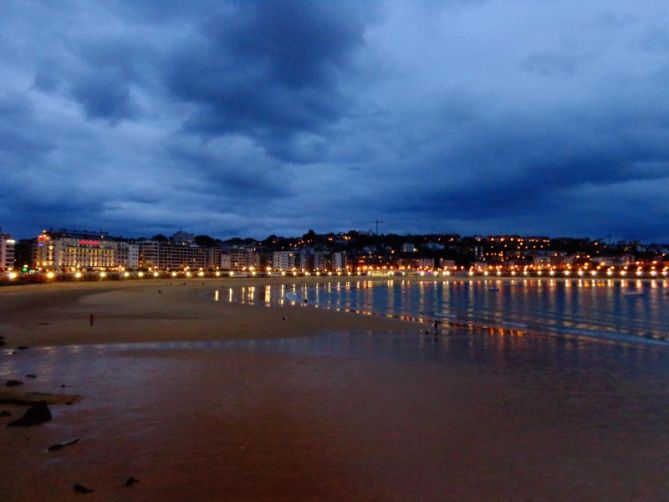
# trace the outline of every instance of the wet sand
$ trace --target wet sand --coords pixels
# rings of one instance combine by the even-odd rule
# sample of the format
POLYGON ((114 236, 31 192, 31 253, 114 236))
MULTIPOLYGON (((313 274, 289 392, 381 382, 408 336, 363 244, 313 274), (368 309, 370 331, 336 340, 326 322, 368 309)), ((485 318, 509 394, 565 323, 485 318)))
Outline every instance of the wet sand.
MULTIPOLYGON (((23 391, 66 392, 83 396, 75 405, 52 405, 53 420, 42 426, 24 429, 0 428, 0 484, 3 500, 68 500, 77 496, 71 486, 77 482, 96 490, 86 498, 101 500, 663 500, 669 488, 666 473, 669 466, 669 391, 664 384, 669 366, 665 351, 539 337, 453 332, 435 341, 431 336, 417 335, 415 326, 397 321, 303 308, 272 308, 216 303, 197 297, 194 283, 177 292, 158 295, 153 287, 132 286, 129 290, 62 288, 56 296, 28 291, 2 304, 2 327, 10 346, 33 345, 29 350, 0 352, 0 377, 24 380, 23 391), (56 452, 46 452, 48 445, 79 437, 78 443, 56 452), (91 333, 87 317, 93 306, 99 313, 91 333), (166 315, 180 327, 171 330, 159 321, 166 315), (130 488, 122 486, 130 475, 140 480, 130 488)), ((23 409, 13 405, 0 405, 17 416, 23 409)))

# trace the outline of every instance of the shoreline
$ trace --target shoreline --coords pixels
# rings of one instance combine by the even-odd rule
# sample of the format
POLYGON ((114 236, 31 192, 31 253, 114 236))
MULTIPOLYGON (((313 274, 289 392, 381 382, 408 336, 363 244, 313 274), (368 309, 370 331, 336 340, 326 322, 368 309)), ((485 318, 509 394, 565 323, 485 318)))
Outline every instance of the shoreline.
POLYGON ((222 288, 294 283, 286 280, 268 282, 262 279, 211 282, 201 281, 178 282, 163 280, 147 284, 143 282, 114 284, 96 283, 91 286, 85 283, 20 286, 12 290, 0 290, 0 326, 7 349, 19 346, 43 346, 87 344, 205 340, 279 338, 306 336, 324 331, 349 330, 392 331, 406 330, 411 324, 406 321, 314 308, 300 308, 289 306, 262 306, 223 301, 217 302, 201 295, 216 285, 222 288), (91 313, 94 317, 93 327, 89 325, 91 313))
MULTIPOLYGON (((230 340, 276 338, 316 335, 324 331, 350 330, 423 332, 436 318, 441 324, 443 334, 469 333, 527 335, 660 349, 669 349, 669 343, 663 340, 612 334, 602 335, 560 332, 525 326, 517 327, 471 321, 456 321, 438 316, 434 318, 399 314, 387 314, 357 309, 337 309, 312 303, 305 305, 266 303, 253 299, 249 301, 214 301, 196 295, 214 290, 275 287, 295 284, 306 285, 347 282, 385 282, 390 279, 379 277, 311 276, 307 277, 195 278, 176 280, 172 278, 140 280, 82 282, 54 282, 42 284, 18 285, 0 289, 0 329, 5 335, 6 350, 18 346, 46 346, 114 343, 230 340), (95 316, 94 326, 87 325, 90 313, 95 316)), ((476 277, 454 278, 416 277, 402 280, 433 282, 460 280, 484 282, 512 282, 538 280, 542 278, 490 278, 476 277)), ((550 281, 583 280, 563 278, 543 278, 550 281)), ((603 280, 587 278, 588 283, 603 280)))

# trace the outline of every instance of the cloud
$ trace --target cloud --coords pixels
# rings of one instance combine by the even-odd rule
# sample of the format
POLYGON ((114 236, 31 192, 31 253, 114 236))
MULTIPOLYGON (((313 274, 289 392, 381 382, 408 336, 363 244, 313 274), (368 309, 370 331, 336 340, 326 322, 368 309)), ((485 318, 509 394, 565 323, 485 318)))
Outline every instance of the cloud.
POLYGON ((604 232, 631 238, 669 240, 659 220, 669 209, 659 190, 669 183, 669 161, 666 42, 661 29, 669 20, 669 7, 658 0, 641 0, 632 7, 621 0, 542 2, 515 0, 416 2, 209 1, 177 2, 36 3, 8 0, 0 25, 0 224, 22 236, 49 225, 100 228, 135 236, 179 226, 224 237, 239 233, 261 237, 271 233, 302 233, 305 229, 344 230, 381 216, 388 231, 579 233, 600 236, 604 232))

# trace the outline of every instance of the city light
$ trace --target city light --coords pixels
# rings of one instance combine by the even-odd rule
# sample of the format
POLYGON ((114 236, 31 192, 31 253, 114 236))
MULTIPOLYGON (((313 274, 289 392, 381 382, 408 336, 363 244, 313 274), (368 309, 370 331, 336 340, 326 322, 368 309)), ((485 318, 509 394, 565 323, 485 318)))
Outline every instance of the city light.
MULTIPOLYGON (((401 245, 376 243, 357 250, 354 238, 326 236, 328 241, 354 247, 348 251, 306 246, 318 244, 314 239, 277 239, 272 241, 280 251, 270 244, 257 242, 254 247, 178 245, 141 239, 136 241, 111 238, 104 232, 55 231, 47 230, 34 240, 39 254, 31 263, 29 258, 20 258, 22 274, 40 273, 42 278, 57 279, 59 272, 70 273, 69 277, 85 280, 109 278, 111 272, 116 277, 180 277, 233 277, 237 272, 247 277, 281 275, 316 277, 338 275, 433 277, 465 276, 486 278, 493 276, 551 277, 577 275, 581 277, 608 277, 632 275, 638 278, 669 277, 669 253, 660 245, 643 246, 624 254, 620 243, 608 250, 604 241, 583 239, 584 249, 568 252, 551 249, 553 239, 537 237, 499 236, 475 237, 476 249, 472 250, 471 241, 457 248, 458 237, 447 237, 446 242, 454 243, 451 257, 436 244, 445 240, 440 236, 411 237, 422 240, 401 245), (463 263, 456 263, 453 255, 463 257, 463 263), (438 248, 445 253, 441 256, 434 253, 438 248), (132 254, 127 250, 131 245, 136 249, 132 254)), ((2 243, 18 242, 5 238, 2 243)))

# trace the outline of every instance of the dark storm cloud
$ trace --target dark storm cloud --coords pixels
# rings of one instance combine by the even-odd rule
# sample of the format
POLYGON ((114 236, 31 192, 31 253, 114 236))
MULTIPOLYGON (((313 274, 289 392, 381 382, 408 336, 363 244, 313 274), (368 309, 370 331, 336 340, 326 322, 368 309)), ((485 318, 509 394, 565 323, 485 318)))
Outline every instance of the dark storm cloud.
POLYGON ((242 133, 254 138, 271 153, 285 160, 300 161, 301 153, 292 149, 299 134, 319 134, 323 127, 343 116, 352 105, 352 99, 340 91, 339 82, 344 72, 351 69, 350 57, 363 44, 363 7, 360 12, 331 3, 319 2, 287 1, 283 2, 241 2, 233 9, 215 14, 202 23, 198 35, 167 62, 166 85, 175 98, 198 105, 197 109, 185 123, 186 130, 200 134, 211 135, 242 133))
POLYGON ((40 132, 35 123, 34 108, 31 102, 21 94, 10 94, 0 95, 0 135, 0 157, 4 165, 16 169, 27 160, 39 158, 54 147, 40 132))
POLYGON ((176 226, 217 235, 287 233, 367 227, 380 215, 388 231, 572 233, 669 240, 663 221, 669 213, 669 111, 669 44, 663 27, 669 22, 669 7, 658 0, 558 1, 508 0, 431 2, 207 1, 188 2, 5 2, 0 28, 0 225, 23 235, 46 226, 78 226, 132 234, 166 232, 176 226))

